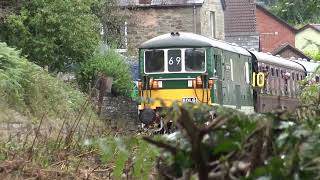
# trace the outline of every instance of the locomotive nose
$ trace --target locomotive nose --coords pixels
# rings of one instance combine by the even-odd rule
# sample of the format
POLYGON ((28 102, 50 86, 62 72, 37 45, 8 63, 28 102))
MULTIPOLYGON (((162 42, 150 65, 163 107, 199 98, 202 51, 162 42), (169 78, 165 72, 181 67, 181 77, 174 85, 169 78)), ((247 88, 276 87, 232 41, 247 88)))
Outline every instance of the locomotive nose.
POLYGON ((139 118, 142 123, 146 125, 150 125, 154 120, 155 122, 156 117, 156 113, 155 110, 149 108, 145 108, 147 109, 142 110, 140 114, 139 118))

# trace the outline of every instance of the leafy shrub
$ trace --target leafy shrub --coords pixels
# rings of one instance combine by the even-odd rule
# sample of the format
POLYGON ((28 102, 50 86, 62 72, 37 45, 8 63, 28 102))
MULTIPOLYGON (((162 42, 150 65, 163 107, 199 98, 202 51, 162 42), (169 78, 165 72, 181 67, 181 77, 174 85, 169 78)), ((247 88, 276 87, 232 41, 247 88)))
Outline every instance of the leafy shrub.
POLYGON ((83 105, 85 104, 86 98, 83 94, 50 75, 50 74, 37 65, 28 61, 27 59, 21 56, 19 51, 9 47, 4 43, 0 43, 0 98, 4 100, 9 106, 19 111, 38 117, 42 116, 43 114, 47 114, 48 116, 60 118, 64 115, 74 115, 78 113, 83 105))
POLYGON ((125 63, 124 59, 117 53, 110 49, 105 52, 99 52, 94 55, 91 59, 81 65, 79 72, 77 74, 77 79, 79 83, 81 88, 85 91, 89 89, 88 84, 90 81, 93 86, 97 78, 98 71, 112 77, 113 77, 113 87, 114 92, 123 95, 130 95, 130 93, 133 88, 133 83, 130 71, 129 65, 125 63))

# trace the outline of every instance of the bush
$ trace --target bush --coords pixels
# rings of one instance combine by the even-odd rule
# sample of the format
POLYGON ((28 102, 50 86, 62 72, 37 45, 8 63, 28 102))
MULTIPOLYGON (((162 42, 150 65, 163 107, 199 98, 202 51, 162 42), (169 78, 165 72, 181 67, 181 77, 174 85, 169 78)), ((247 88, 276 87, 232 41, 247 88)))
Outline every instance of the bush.
POLYGON ((113 77, 113 84, 112 86, 113 92, 117 94, 129 96, 133 87, 133 81, 130 73, 131 73, 129 65, 125 63, 124 58, 114 51, 110 49, 105 52, 101 52, 97 53, 88 61, 82 64, 81 64, 79 72, 77 74, 77 79, 80 86, 85 92, 89 89, 88 84, 90 81, 93 86, 97 78, 97 73, 100 72, 113 77))
MULTIPOLYGON (((27 59, 21 56, 19 51, 9 47, 4 43, 0 43, 0 99, 11 107, 21 112, 37 117, 43 116, 44 113, 49 117, 60 118, 64 115, 72 116, 73 115, 78 114, 81 108, 86 103, 86 98, 83 94, 50 75, 50 74, 37 65, 28 61, 27 59)), ((90 107, 88 112, 92 113, 90 107)))

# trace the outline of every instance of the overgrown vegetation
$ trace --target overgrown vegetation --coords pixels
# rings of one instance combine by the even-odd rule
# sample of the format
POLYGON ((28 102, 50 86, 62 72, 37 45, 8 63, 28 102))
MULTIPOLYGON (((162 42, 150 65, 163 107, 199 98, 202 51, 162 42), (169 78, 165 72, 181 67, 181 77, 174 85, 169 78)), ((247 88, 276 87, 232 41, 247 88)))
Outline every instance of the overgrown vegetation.
MULTIPOLYGON (((12 108, 14 108, 20 112, 33 115, 31 116, 40 117, 44 114, 48 117, 61 118, 66 113, 70 115, 77 115, 84 104, 86 104, 86 96, 78 91, 67 85, 61 81, 56 79, 40 67, 30 62, 19 54, 21 52, 9 47, 4 43, 0 43, 0 97, 12 108)), ((89 112, 85 115, 89 117, 89 112)))
MULTIPOLYGON (((61 81, 56 79, 40 67, 28 61, 17 51, 0 42, 0 167, 0 177, 8 179, 24 179, 28 178, 49 179, 66 179, 70 178, 93 179, 121 178, 125 177, 130 179, 143 177, 145 179, 151 179, 154 171, 154 161, 159 151, 138 137, 121 130, 116 126, 111 128, 110 124, 98 120, 88 98, 81 93, 61 81)), ((121 129, 127 128, 125 123, 121 129)))
POLYGON ((122 56, 111 49, 107 49, 109 50, 97 52, 92 58, 85 62, 81 64, 80 70, 77 74, 77 79, 82 89, 85 91, 89 90, 88 82, 91 82, 91 86, 94 86, 94 82, 96 81, 98 72, 106 74, 105 75, 113 77, 113 90, 115 94, 126 95, 130 95, 131 91, 133 88, 133 83, 129 64, 126 63, 123 56, 122 56))

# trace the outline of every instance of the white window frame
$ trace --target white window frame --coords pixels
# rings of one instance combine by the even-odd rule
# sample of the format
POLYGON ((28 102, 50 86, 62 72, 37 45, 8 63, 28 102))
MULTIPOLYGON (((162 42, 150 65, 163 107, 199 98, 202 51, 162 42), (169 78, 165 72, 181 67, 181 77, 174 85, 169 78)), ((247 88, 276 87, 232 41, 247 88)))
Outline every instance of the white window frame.
POLYGON ((158 50, 163 50, 164 52, 164 71, 161 72, 157 72, 147 73, 145 67, 146 69, 145 62, 145 53, 148 51, 153 51, 151 50, 147 50, 147 48, 144 52, 144 73, 147 74, 172 74, 189 73, 203 73, 207 71, 207 58, 206 53, 207 53, 205 48, 198 48, 200 49, 204 49, 205 51, 205 64, 204 71, 186 71, 185 68, 185 53, 186 49, 191 49, 189 48, 171 48, 169 49, 155 49, 158 50), (168 50, 181 50, 181 64, 182 62, 181 71, 179 72, 172 72, 168 71, 168 50))

